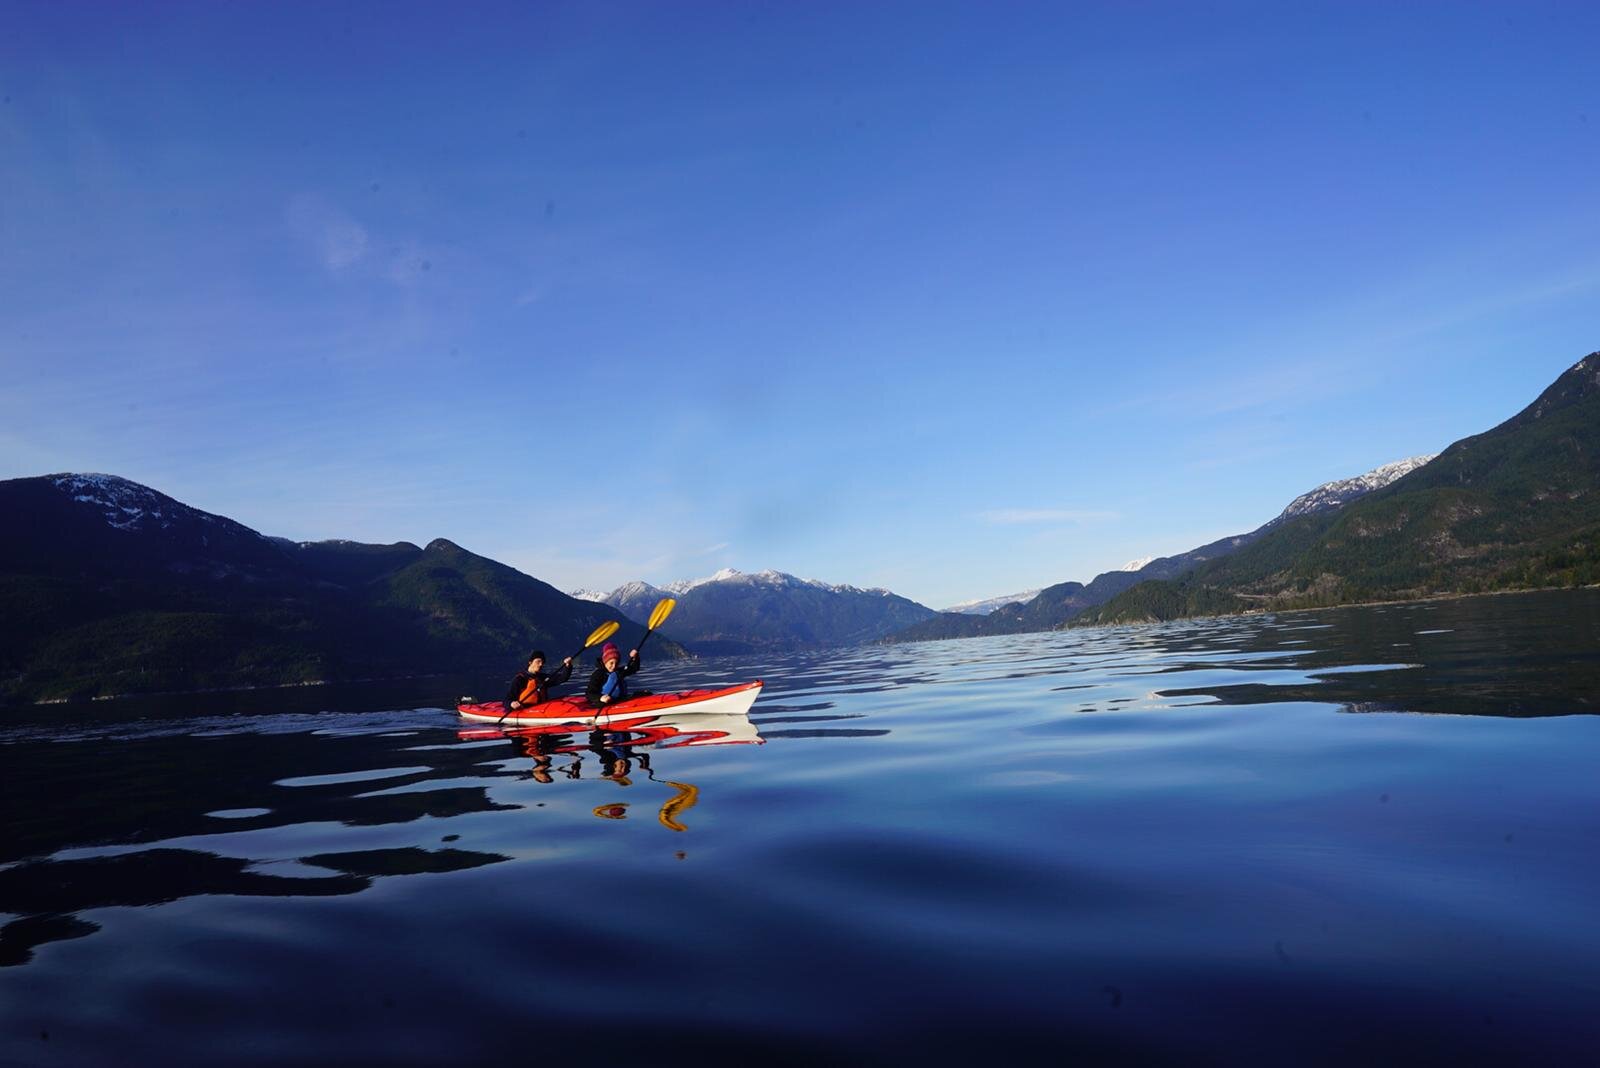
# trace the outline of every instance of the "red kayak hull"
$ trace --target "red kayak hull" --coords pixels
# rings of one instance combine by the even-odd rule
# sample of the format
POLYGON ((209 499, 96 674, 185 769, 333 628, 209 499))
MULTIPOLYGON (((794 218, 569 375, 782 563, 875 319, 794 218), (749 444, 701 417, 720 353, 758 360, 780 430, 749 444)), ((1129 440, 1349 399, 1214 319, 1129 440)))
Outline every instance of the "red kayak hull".
POLYGON ((594 706, 582 695, 555 698, 541 704, 508 712, 504 703, 499 701, 458 705, 458 713, 466 720, 494 723, 504 726, 549 723, 604 723, 626 718, 667 714, 719 714, 742 715, 749 711, 764 684, 758 681, 717 689, 699 689, 673 693, 644 695, 606 706, 594 706))

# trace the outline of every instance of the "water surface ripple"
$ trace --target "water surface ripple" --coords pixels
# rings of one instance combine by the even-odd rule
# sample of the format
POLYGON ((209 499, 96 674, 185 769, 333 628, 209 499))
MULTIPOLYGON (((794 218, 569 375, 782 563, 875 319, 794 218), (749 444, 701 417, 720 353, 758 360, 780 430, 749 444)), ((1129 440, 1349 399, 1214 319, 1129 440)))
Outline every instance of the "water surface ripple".
POLYGON ((748 731, 501 736, 460 729, 447 679, 384 694, 381 705, 312 690, 13 712, 0 734, 6 820, 0 844, 0 1063, 236 1063, 501 1061, 540 1053, 581 1064, 632 1056, 736 1056, 789 1064, 977 1057, 1055 1064, 1072 1055, 1129 1063, 1588 1062, 1599 1039, 1600 878, 1600 593, 1579 591, 851 650, 777 658, 646 665, 654 688, 767 679, 748 731))

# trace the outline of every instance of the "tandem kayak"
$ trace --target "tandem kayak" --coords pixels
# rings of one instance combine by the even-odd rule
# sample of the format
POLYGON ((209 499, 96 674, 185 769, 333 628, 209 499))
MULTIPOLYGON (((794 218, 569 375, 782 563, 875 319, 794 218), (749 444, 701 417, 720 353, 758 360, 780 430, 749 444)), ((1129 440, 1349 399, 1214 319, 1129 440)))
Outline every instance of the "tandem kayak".
POLYGON ((592 730, 597 728, 607 733, 604 746, 618 750, 687 748, 711 745, 765 744, 749 716, 721 714, 699 715, 693 711, 669 711, 631 715, 626 712, 607 716, 598 724, 578 724, 571 721, 523 722, 501 726, 464 726, 457 730, 461 741, 473 741, 500 738, 516 741, 532 754, 580 753, 594 749, 592 730), (581 732, 588 732, 583 740, 578 739, 581 732))
POLYGON ((642 695, 606 706, 594 706, 582 695, 555 698, 541 704, 508 712, 502 701, 458 704, 458 713, 466 720, 507 725, 550 723, 608 723, 621 718, 682 713, 701 715, 745 715, 761 692, 763 682, 757 681, 719 689, 699 689, 663 694, 642 695))

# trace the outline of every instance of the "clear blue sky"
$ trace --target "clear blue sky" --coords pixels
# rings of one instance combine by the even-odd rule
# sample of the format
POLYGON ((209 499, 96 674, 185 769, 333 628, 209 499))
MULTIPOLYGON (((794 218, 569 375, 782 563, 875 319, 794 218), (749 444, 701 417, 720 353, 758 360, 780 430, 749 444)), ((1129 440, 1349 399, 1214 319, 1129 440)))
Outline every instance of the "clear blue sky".
POLYGON ((76 469, 122 474, 275 535, 423 541, 442 535, 568 589, 771 567, 832 581, 886 586, 934 606, 1061 581, 1258 526, 1304 489, 1479 432, 1513 413, 1600 340, 1600 5, 1572 4, 951 4, 77 5, 0 2, 0 478, 76 469))

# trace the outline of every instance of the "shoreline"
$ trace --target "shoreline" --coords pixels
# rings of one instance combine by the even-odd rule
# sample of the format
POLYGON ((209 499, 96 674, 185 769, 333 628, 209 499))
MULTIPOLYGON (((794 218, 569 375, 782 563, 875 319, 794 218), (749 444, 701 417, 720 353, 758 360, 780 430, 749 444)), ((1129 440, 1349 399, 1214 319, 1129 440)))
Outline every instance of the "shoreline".
POLYGON ((17 702, 13 707, 49 707, 65 705, 90 704, 129 699, 192 696, 208 694, 243 693, 343 685, 361 685, 390 682, 415 681, 447 677, 443 672, 425 674, 360 678, 354 679, 322 679, 283 683, 157 691, 141 691, 98 695, 86 698, 54 698, 42 700, 17 702))
POLYGON ((1438 593, 1416 597, 1369 601, 1353 601, 1327 605, 1273 608, 1256 608, 1234 613, 1217 613, 1189 616, 1178 616, 1165 620, 1146 620, 1121 622, 1087 623, 1075 627, 1071 620, 1051 630, 1087 629, 1140 626, 1155 626, 1188 620, 1241 618, 1260 615, 1321 611, 1350 608, 1377 607, 1432 603, 1477 598, 1539 593, 1568 592, 1600 589, 1600 582, 1578 586, 1547 586, 1470 592, 1438 593))
MULTIPOLYGON (((1070 621, 1046 630, 1018 632, 1014 634, 984 635, 924 639, 918 642, 887 642, 882 639, 862 645, 891 646, 1018 636, 1024 634, 1043 634, 1092 629, 1160 626, 1187 621, 1246 618, 1265 615, 1433 603, 1478 598, 1600 589, 1600 583, 1581 586, 1549 586, 1461 593, 1438 593, 1412 598, 1345 602, 1331 605, 1279 608, 1254 608, 1240 612, 1174 617, 1170 619, 1076 624, 1070 621)), ((21 701, 0 707, 39 708, 105 703, 123 700, 285 690, 347 685, 354 686, 445 678, 447 673, 436 672, 423 674, 342 679, 322 679, 283 683, 157 691, 139 691, 100 695, 87 698, 54 698, 32 701, 21 701)))

